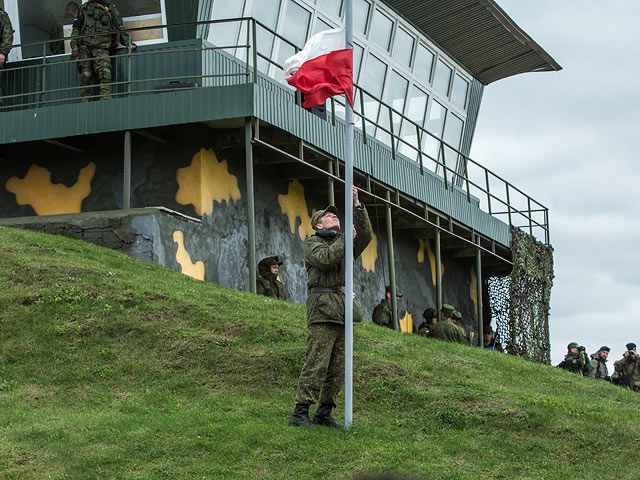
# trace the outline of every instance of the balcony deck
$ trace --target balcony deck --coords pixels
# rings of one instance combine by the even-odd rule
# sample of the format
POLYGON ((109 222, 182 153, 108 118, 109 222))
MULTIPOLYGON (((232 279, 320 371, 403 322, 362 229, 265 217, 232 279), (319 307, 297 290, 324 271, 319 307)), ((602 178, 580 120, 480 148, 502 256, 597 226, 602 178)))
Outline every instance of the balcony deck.
MULTIPOLYGON (((253 69, 257 58, 254 45, 253 61, 243 62, 203 40, 188 40, 139 48, 139 52, 131 54, 125 50, 114 56, 114 99, 81 103, 79 97, 76 64, 65 56, 15 63, 5 70, 2 78, 5 101, 0 108, 0 144, 41 141, 83 135, 202 122, 237 128, 244 124, 244 118, 253 118, 284 131, 330 157, 343 160, 345 125, 340 118, 322 119, 298 106, 295 92, 253 69), (198 88, 159 91, 154 88, 173 80, 197 82, 198 88)), ((430 156, 418 149, 416 162, 398 153, 398 147, 403 141, 395 132, 373 125, 394 140, 386 143, 356 130, 354 164, 361 177, 384 184, 398 196, 402 195, 417 205, 424 204, 424 216, 428 219, 428 211, 437 211, 470 231, 472 240, 475 232, 504 247, 511 247, 511 225, 525 227, 548 243, 548 211, 545 207, 497 175, 455 150, 456 157, 464 159, 464 169, 430 156)), ((357 125, 374 124, 361 113, 357 125)), ((380 101, 381 108, 388 108, 391 116, 399 114, 380 101)), ((454 149, 440 141, 443 157, 445 148, 454 149)), ((431 135, 422 129, 418 134, 431 135)))

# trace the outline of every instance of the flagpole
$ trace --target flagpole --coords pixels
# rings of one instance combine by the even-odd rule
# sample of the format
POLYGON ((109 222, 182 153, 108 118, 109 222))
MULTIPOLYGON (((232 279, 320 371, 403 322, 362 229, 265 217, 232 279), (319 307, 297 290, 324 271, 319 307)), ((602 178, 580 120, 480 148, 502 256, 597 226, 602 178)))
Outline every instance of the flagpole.
MULTIPOLYGON (((344 424, 347 429, 351 427, 352 421, 352 385, 353 363, 353 242, 353 226, 353 111, 349 101, 345 101, 346 110, 345 151, 345 260, 345 413, 344 424)), ((353 17, 352 0, 345 0, 345 48, 353 48, 353 17)))

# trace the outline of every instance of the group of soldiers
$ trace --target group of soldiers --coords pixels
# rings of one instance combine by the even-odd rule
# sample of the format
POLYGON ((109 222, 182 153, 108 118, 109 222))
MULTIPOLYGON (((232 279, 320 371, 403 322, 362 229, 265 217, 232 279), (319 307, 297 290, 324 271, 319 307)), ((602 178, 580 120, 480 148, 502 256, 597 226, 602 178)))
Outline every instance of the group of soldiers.
POLYGON ((588 358, 585 348, 576 342, 571 342, 567 347, 567 353, 564 359, 558 366, 569 371, 593 378, 612 382, 617 385, 624 386, 636 391, 640 391, 640 361, 635 343, 630 343, 626 344, 626 350, 622 358, 614 363, 614 372, 610 377, 607 364, 610 347, 606 346, 602 346, 599 350, 588 358))
MULTIPOLYGON (((83 101, 89 101, 91 94, 91 85, 94 74, 100 81, 100 94, 103 99, 110 99, 112 94, 112 66, 110 56, 117 46, 124 45, 134 50, 136 45, 125 31, 121 15, 113 2, 106 0, 91 0, 81 5, 73 1, 67 3, 63 17, 51 27, 49 47, 52 54, 64 54, 63 25, 73 23, 71 39, 71 60, 77 60, 81 86, 80 95, 83 101)), ((0 75, 6 63, 7 58, 13 45, 14 31, 8 15, 4 10, 0 9, 0 75)), ((0 102, 2 98, 2 93, 0 89, 0 102)))

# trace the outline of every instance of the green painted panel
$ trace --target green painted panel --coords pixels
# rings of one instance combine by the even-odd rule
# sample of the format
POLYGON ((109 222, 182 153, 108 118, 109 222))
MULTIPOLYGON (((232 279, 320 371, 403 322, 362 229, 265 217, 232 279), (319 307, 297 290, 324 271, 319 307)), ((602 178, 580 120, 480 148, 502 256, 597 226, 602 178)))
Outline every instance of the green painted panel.
MULTIPOLYGON (((175 24, 193 22, 198 21, 199 0, 165 0, 165 4, 167 20, 167 24, 175 24)), ((194 25, 188 26, 170 28, 168 33, 170 41, 177 41, 182 40, 195 39, 197 27, 194 25)))

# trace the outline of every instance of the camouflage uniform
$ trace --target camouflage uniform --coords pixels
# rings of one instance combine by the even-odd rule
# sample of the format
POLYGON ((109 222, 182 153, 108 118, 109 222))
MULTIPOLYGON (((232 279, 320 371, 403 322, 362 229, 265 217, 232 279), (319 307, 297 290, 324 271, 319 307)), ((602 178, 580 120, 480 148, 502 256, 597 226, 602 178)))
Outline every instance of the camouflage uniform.
POLYGON ((626 385, 637 390, 640 389, 640 357, 634 354, 633 358, 628 356, 614 363, 614 376, 612 377, 614 383, 626 385), (620 381, 625 380, 627 381, 620 381))
MULTIPOLYGON (((344 382, 344 293, 310 293, 307 300, 307 323, 308 327, 307 350, 307 357, 299 378, 295 403, 299 405, 308 405, 316 403, 319 397, 320 403, 336 407, 336 397, 344 382)), ((308 288, 322 288, 327 289, 342 288, 345 281, 345 240, 344 235, 326 231, 319 231, 305 240, 305 264, 308 276, 307 283, 308 288)), ((365 207, 354 207, 354 223, 357 233, 354 243, 354 260, 361 255, 371 240, 373 231, 365 207)), ((354 322, 362 322, 362 315, 360 302, 354 298, 354 322)), ((311 223, 315 228, 317 213, 311 223)))
POLYGON ((608 371, 607 364, 606 366, 607 359, 602 359, 600 356, 600 350, 591 356, 590 365, 588 376, 592 378, 601 379, 605 379, 609 376, 608 371))
POLYGON ((112 83, 112 70, 111 59, 109 55, 109 49, 121 43, 126 46, 130 46, 130 37, 124 30, 123 23, 119 12, 114 4, 106 0, 92 0, 82 5, 74 22, 71 39, 72 56, 77 56, 80 60, 78 64, 78 70, 81 76, 81 97, 88 97, 92 94, 90 88, 93 71, 99 77, 101 85, 100 92, 103 98, 111 98, 111 85, 106 85, 112 83), (77 38, 82 35, 95 35, 89 37, 77 38), (115 31, 119 33, 108 33, 115 31))
POLYGON ((394 324, 392 310, 391 306, 385 297, 383 298, 379 304, 375 307, 372 316, 372 320, 375 324, 392 329, 394 329, 394 324))
POLYGON ((282 300, 286 300, 286 291, 281 281, 271 271, 271 265, 282 265, 282 263, 277 256, 272 256, 261 260, 258 265, 257 290, 258 294, 282 300))
POLYGON ((568 352, 563 361, 557 366, 574 373, 582 374, 587 363, 587 359, 584 350, 574 353, 570 351, 573 348, 578 348, 579 346, 576 342, 572 342, 567 346, 568 352))
POLYGON ((1 85, 2 71, 7 60, 8 56, 13 44, 13 35, 14 31, 8 15, 4 10, 0 8, 0 54, 5 55, 5 61, 0 66, 0 104, 2 101, 2 89, 1 85))
POLYGON ((442 320, 431 327, 429 333, 430 337, 446 341, 460 343, 468 346, 468 342, 461 328, 447 320, 442 320))

